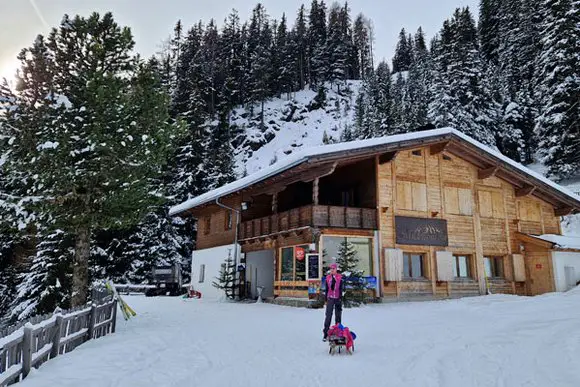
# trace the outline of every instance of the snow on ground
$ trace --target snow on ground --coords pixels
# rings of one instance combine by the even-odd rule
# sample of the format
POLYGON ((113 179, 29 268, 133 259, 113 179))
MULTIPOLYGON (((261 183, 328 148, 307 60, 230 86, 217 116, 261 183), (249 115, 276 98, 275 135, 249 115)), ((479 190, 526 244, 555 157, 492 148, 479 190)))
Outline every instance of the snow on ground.
POLYGON ((21 383, 22 387, 61 386, 105 387, 226 386, 280 387, 313 386, 443 386, 447 387, 490 386, 580 386, 580 307, 580 288, 567 293, 539 296, 533 298, 499 295, 435 302, 384 304, 344 310, 343 321, 357 333, 354 356, 328 356, 326 344, 320 341, 323 311, 261 304, 235 304, 173 298, 127 297, 128 302, 139 315, 129 322, 119 321, 116 334, 84 344, 72 352, 47 363, 21 383))

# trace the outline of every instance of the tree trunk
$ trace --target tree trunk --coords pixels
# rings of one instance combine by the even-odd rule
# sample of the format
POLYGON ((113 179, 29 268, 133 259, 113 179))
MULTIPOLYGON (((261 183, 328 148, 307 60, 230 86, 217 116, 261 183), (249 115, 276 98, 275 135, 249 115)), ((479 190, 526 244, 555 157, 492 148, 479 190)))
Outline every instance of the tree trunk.
POLYGON ((90 232, 88 226, 83 225, 77 229, 75 245, 75 251, 73 267, 72 305, 73 307, 85 304, 87 300, 88 288, 88 263, 90 251, 90 232))

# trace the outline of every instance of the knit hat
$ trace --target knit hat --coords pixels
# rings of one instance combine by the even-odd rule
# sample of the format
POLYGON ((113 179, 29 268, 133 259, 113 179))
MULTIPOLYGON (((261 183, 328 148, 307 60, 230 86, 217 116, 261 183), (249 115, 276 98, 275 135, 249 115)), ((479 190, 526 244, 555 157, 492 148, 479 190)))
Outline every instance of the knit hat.
POLYGON ((329 265, 330 269, 337 269, 338 267, 336 263, 333 263, 329 265))

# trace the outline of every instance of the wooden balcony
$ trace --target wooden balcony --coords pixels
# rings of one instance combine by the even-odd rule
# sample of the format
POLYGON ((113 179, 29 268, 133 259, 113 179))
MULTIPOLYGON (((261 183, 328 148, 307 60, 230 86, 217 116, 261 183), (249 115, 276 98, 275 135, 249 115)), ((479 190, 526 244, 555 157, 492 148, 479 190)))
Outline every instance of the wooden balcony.
POLYGON ((239 240, 268 236, 305 227, 323 227, 357 229, 373 230, 377 228, 376 209, 345 207, 318 205, 310 205, 275 214, 269 216, 248 221, 241 222, 239 240))

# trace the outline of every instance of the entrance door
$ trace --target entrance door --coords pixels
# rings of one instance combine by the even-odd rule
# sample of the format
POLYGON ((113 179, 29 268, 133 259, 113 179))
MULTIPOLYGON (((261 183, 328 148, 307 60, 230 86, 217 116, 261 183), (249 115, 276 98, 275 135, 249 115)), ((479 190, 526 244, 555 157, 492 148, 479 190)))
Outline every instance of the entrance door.
POLYGON ((275 250, 263 250, 261 251, 246 253, 246 279, 250 284, 250 292, 252 298, 257 298, 258 294, 257 289, 258 285, 264 287, 262 294, 262 298, 273 297, 274 293, 274 264, 275 250))
POLYGON ((554 291, 550 257, 548 252, 544 253, 537 253, 528 253, 526 259, 527 259, 530 277, 530 291, 531 295, 538 295, 554 291))

